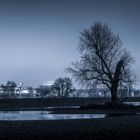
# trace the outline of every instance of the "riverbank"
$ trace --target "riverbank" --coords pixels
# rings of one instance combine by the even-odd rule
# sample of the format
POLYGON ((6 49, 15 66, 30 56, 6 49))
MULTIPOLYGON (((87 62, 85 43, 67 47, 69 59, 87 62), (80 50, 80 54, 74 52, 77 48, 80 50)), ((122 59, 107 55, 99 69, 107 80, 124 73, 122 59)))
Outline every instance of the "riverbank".
POLYGON ((14 108, 12 109, 17 108, 15 109, 20 108, 32 108, 45 107, 62 106, 79 106, 88 104, 93 103, 98 103, 100 104, 110 101, 110 98, 12 98, 10 99, 0 99, 0 109, 7 109, 14 108))
POLYGON ((138 116, 124 116, 122 117, 113 117, 100 119, 96 119, 76 120, 63 120, 43 121, 0 121, 0 139, 3 140, 26 140, 35 139, 42 140, 46 139, 51 140, 81 140, 99 140, 103 139, 124 140, 138 140, 140 136, 140 117, 138 116))
MULTIPOLYGON (((107 103, 111 101, 110 98, 12 98, 10 99, 0 99, 0 110, 23 110, 21 109, 30 110, 38 110, 42 109, 42 110, 48 107, 56 107, 69 106, 67 107, 74 106, 83 106, 97 104, 96 106, 99 105, 103 105, 101 104, 107 103)), ((140 102, 140 98, 126 98, 125 102, 140 102)), ((121 99, 119 100, 123 100, 125 99, 121 99)), ((93 110, 93 107, 92 108, 93 110)))

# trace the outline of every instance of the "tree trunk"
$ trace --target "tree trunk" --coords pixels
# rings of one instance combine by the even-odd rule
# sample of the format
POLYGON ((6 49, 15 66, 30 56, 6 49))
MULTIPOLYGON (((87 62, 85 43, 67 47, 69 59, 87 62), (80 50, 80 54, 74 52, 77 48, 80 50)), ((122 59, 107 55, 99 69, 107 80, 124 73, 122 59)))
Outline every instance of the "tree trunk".
POLYGON ((116 68, 113 81, 112 82, 111 91, 111 95, 112 103, 117 103, 118 102, 117 95, 118 89, 120 78, 121 73, 121 69, 123 65, 123 61, 121 60, 120 60, 117 65, 116 68))
POLYGON ((118 85, 119 81, 115 80, 112 84, 111 89, 111 99, 112 103, 117 103, 118 101, 117 92, 118 94, 118 85))
POLYGON ((112 103, 116 103, 118 100, 117 96, 118 84, 116 83, 112 85, 111 90, 111 97, 112 103))

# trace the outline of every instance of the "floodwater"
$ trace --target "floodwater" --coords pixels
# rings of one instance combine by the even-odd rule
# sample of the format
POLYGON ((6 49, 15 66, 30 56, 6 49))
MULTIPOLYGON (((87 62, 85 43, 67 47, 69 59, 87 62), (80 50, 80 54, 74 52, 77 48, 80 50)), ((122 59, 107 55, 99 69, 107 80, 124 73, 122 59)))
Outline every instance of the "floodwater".
POLYGON ((0 120, 61 120, 76 119, 86 119, 101 118, 105 118, 106 116, 106 114, 49 114, 52 112, 46 111, 0 111, 0 120))
POLYGON ((55 106, 53 107, 47 107, 44 109, 80 109, 80 106, 55 106))
POLYGON ((136 106, 140 106, 140 102, 124 102, 124 104, 132 105, 136 106))

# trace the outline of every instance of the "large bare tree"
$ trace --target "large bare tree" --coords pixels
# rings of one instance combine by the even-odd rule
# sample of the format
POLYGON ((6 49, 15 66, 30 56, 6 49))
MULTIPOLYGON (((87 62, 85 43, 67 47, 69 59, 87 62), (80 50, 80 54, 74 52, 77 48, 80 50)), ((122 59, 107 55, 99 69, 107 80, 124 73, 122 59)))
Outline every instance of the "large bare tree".
POLYGON ((96 22, 94 25, 89 28, 82 31, 80 35, 80 43, 78 47, 81 54, 81 57, 79 61, 75 62, 73 62, 71 67, 68 68, 68 72, 71 72, 76 79, 85 84, 93 87, 98 85, 100 87, 104 86, 111 94, 111 98, 113 103, 118 101, 117 100, 118 86, 122 86, 126 83, 131 83, 134 81, 130 67, 130 64, 134 62, 134 61, 131 55, 127 50, 122 47, 122 43, 120 38, 119 35, 114 33, 108 24, 100 22, 96 22))

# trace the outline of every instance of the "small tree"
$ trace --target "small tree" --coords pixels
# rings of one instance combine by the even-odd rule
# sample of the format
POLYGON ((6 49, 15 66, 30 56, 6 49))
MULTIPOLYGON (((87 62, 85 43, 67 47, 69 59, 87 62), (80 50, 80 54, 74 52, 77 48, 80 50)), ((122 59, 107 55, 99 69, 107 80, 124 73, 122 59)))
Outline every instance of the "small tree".
POLYGON ((72 82, 72 80, 66 77, 64 78, 60 78, 56 79, 53 85, 52 86, 52 93, 53 95, 61 98, 64 97, 69 97, 70 94, 74 92, 74 88, 72 82))
POLYGON ((5 86, 3 85, 4 94, 6 94, 10 97, 11 96, 15 96, 15 87, 17 86, 15 82, 13 81, 7 81, 6 85, 5 86))
POLYGON ((79 50, 81 54, 81 56, 80 61, 76 62, 73 63, 72 66, 67 69, 76 79, 92 88, 98 85, 100 87, 106 87, 104 88, 111 92, 111 98, 113 103, 117 101, 117 99, 118 87, 124 85, 124 83, 131 83, 134 81, 132 77, 132 73, 130 69, 130 65, 133 61, 134 62, 129 52, 122 48, 122 43, 118 34, 113 33, 111 29, 108 24, 97 22, 92 26, 88 29, 86 29, 81 32, 79 50))
POLYGON ((39 88, 36 89, 39 94, 42 98, 48 96, 46 95, 50 94, 50 92, 51 88, 46 85, 40 85, 39 88))

